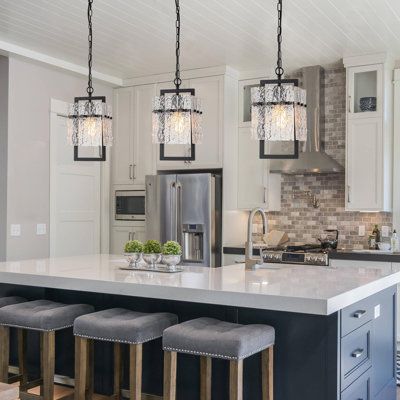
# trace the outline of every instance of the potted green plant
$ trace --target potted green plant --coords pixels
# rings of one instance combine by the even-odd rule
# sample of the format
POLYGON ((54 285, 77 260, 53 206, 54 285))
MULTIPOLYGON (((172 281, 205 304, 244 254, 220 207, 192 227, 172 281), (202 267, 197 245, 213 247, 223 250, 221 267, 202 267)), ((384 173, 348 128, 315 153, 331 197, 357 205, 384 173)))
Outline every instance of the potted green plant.
POLYGON ((131 240, 133 241, 128 241, 125 245, 125 254, 128 260, 130 266, 133 267, 137 268, 142 257, 143 250, 144 248, 143 243, 137 240, 131 240))
POLYGON ((143 253, 143 258, 146 263, 153 269, 157 266, 156 265, 161 259, 162 247, 160 242, 156 240, 149 240, 144 244, 143 253))
POLYGON ((181 257, 182 251, 180 244, 174 241, 168 241, 163 245, 162 252, 163 256, 162 257, 162 262, 167 265, 168 270, 172 270, 176 269, 176 265, 181 261, 181 257))

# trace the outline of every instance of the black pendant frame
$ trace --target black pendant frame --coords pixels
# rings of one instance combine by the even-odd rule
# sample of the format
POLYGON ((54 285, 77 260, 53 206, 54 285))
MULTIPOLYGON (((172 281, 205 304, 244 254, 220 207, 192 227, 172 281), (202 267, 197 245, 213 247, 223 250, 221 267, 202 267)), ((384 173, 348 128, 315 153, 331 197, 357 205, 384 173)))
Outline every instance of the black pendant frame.
MULTIPOLYGON (((293 152, 286 154, 265 154, 265 140, 260 140, 259 149, 259 159, 299 159, 299 142, 296 138, 296 129, 294 129, 293 152)), ((298 79, 281 79, 279 83, 286 84, 292 84, 296 86, 300 85, 298 79)), ((260 86, 264 86, 268 84, 278 84, 279 80, 276 79, 272 80, 260 80, 260 86)))
MULTIPOLYGON (((106 146, 104 146, 103 141, 103 132, 102 135, 102 146, 99 146, 99 157, 80 157, 79 154, 79 146, 75 145, 74 148, 74 161, 106 161, 106 146)), ((104 96, 92 96, 91 98, 87 97, 75 97, 74 99, 74 103, 78 103, 80 101, 85 101, 94 100, 92 101, 100 100, 103 102, 101 103, 106 103, 106 97, 104 96)), ((96 117, 101 117, 101 115, 93 115, 96 117)), ((73 118, 78 116, 70 116, 70 118, 73 118)))
MULTIPOLYGON (((160 161, 184 161, 186 162, 195 160, 195 145, 193 142, 193 137, 192 126, 191 129, 191 133, 190 156, 165 156, 165 144, 160 142, 160 161)), ((195 89, 188 88, 180 89, 166 89, 160 90, 160 96, 167 94, 173 93, 177 94, 184 93, 189 93, 193 96, 195 96, 195 89)), ((192 110, 189 111, 192 113, 192 110)), ((184 110, 187 111, 189 110, 184 110)))

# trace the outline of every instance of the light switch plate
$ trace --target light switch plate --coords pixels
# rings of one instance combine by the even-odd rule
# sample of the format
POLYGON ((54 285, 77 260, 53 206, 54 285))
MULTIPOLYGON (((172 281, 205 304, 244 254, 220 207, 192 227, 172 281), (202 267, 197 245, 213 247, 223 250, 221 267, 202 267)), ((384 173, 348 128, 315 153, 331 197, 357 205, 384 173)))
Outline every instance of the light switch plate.
POLYGON ((359 228, 358 236, 363 236, 361 237, 365 236, 365 225, 360 225, 359 228))
POLYGON ((11 224, 10 229, 10 236, 17 237, 21 236, 21 225, 19 224, 11 224))
POLYGON ((380 303, 378 306, 377 304, 374 308, 374 319, 378 318, 378 316, 379 318, 381 314, 381 310, 380 303))
POLYGON ((42 223, 38 223, 40 224, 37 224, 36 231, 37 235, 46 235, 47 232, 46 227, 47 229, 46 224, 42 223))
POLYGON ((389 227, 387 226, 382 226, 382 237, 389 237, 389 227))

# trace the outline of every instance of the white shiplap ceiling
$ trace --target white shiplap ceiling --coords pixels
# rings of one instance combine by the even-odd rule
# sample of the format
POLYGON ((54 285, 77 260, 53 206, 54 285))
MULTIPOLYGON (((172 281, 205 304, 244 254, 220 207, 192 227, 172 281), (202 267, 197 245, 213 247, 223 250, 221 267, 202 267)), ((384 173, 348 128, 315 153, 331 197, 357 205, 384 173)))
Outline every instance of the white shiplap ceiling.
MULTIPOLYGON (((345 56, 387 51, 396 58, 400 58, 400 0, 284 0, 283 43, 284 66, 289 70, 312 64, 330 64, 345 56)), ((181 0, 182 22, 182 69, 192 69, 227 64, 240 71, 265 69, 269 71, 276 61, 276 0, 181 0)), ((175 19, 174 0, 94 0, 94 67, 96 71, 119 78, 124 78, 168 72, 174 70, 175 19)), ((85 67, 87 56, 87 43, 86 0, 0 0, 0 41, 15 45, 85 67)))

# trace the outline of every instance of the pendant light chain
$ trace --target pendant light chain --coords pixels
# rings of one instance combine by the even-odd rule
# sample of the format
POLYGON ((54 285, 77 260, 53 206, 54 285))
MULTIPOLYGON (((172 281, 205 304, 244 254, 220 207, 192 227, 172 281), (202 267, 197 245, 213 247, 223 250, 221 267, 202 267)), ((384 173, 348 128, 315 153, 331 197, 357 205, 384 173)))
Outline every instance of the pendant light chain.
POLYGON ((92 95, 94 91, 92 81, 92 50, 93 44, 92 23, 92 15, 93 13, 92 8, 93 0, 88 0, 88 11, 87 9, 88 27, 89 31, 88 38, 89 49, 88 56, 88 83, 87 92, 89 97, 89 101, 91 101, 92 95))
POLYGON ((277 38, 278 49, 277 58, 277 66, 275 70, 275 72, 278 78, 278 86, 282 85, 281 84, 282 77, 284 73, 284 70, 282 66, 282 52, 281 48, 282 40, 282 0, 278 0, 277 9, 278 13, 278 17, 277 38))
POLYGON ((176 68, 174 84, 175 84, 177 90, 179 90, 182 81, 180 77, 180 9, 179 0, 175 0, 176 10, 176 68))

